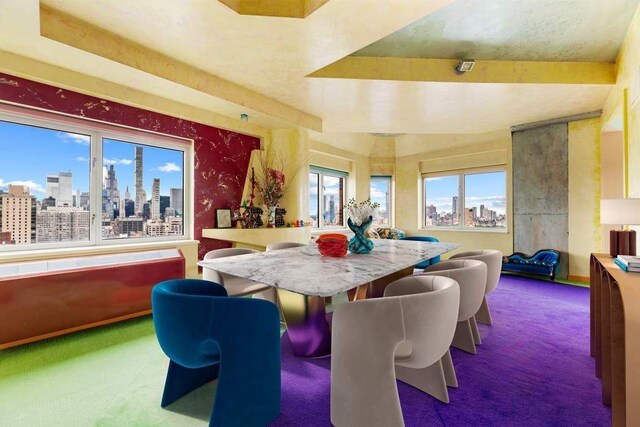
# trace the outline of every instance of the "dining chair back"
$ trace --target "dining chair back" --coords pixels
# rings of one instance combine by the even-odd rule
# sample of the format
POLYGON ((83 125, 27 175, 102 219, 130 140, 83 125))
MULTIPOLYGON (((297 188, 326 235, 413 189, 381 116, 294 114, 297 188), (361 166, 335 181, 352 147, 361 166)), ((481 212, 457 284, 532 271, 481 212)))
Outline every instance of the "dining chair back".
POLYGON ((209 281, 189 279, 180 279, 158 283, 152 290, 152 306, 154 326, 159 344, 170 360, 161 405, 165 407, 195 389, 213 380, 218 379, 210 426, 265 426, 279 415, 281 402, 280 327, 277 307, 267 301, 245 298, 229 298, 224 287, 209 281))
POLYGON ((421 275, 438 276, 448 277, 456 280, 460 287, 460 302, 458 320, 452 346, 466 351, 476 355, 476 344, 481 344, 480 336, 474 317, 483 302, 486 283, 487 267, 485 263, 479 260, 463 259, 455 259, 441 262, 427 268, 421 275))
MULTIPOLYGON (((205 267, 202 272, 203 274, 203 279, 217 283, 225 287, 229 296, 243 296, 255 294, 259 294, 258 296, 275 304, 276 300, 275 289, 267 285, 249 280, 244 278, 220 272, 214 269, 205 267)), ((210 251, 206 253, 203 259, 208 260, 256 253, 257 251, 246 248, 224 248, 210 251)))
POLYGON ((480 308, 475 317, 478 322, 492 325, 492 319, 486 296, 495 290, 498 285, 500 277, 502 264, 502 254, 499 250, 485 249, 481 250, 469 251, 455 254, 449 258, 452 259, 470 259, 482 261, 487 265, 487 277, 485 291, 485 296, 480 308))
POLYGON ((459 298, 459 285, 453 280, 445 277, 427 276, 410 276, 394 282, 387 287, 383 298, 359 300, 338 306, 333 315, 332 334, 331 387, 331 421, 336 426, 391 426, 404 425, 395 379, 399 379, 443 401, 448 402, 447 384, 449 367, 443 367, 442 360, 446 356, 454 334, 458 314, 459 298))
POLYGON ((296 242, 277 242, 275 243, 271 243, 266 247, 266 251, 270 251, 277 250, 306 246, 305 244, 296 242))

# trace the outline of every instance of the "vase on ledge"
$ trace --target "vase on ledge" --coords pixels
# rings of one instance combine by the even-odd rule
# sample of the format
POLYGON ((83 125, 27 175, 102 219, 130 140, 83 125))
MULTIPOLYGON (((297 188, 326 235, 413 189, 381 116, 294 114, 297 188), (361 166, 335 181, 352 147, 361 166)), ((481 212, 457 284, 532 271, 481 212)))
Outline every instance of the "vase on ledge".
POLYGON ((267 209, 268 216, 267 227, 270 228, 275 228, 276 226, 276 206, 268 206, 267 209))
POLYGON ((348 249, 352 252, 358 254, 365 254, 370 253, 374 246, 373 241, 366 236, 366 232, 373 220, 372 216, 369 216, 369 218, 359 226, 354 224, 350 218, 348 219, 347 224, 350 229, 354 232, 354 236, 349 240, 348 249))

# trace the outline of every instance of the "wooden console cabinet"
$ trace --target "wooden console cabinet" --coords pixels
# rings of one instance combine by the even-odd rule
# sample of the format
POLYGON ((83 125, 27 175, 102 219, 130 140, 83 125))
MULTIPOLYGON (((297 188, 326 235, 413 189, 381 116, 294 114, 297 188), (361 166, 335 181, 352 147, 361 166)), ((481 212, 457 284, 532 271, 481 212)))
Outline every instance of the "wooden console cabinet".
POLYGON ((590 262, 590 310, 591 354, 596 360, 596 376, 602 379, 602 403, 612 406, 612 426, 640 426, 640 273, 626 273, 617 266, 608 254, 592 254, 590 262))

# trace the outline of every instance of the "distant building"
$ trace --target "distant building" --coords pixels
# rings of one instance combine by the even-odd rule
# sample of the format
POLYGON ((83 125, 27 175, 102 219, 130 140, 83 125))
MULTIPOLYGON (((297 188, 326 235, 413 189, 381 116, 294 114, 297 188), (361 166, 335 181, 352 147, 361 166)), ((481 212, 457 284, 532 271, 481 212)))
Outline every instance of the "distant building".
POLYGON ((135 147, 135 211, 136 215, 143 215, 143 207, 146 200, 146 193, 143 188, 143 147, 135 147))
POLYGON ((55 207, 56 205, 56 199, 50 196, 45 198, 41 201, 40 208, 44 210, 50 207, 55 207))
POLYGON ((37 216, 37 234, 36 241, 39 243, 46 243, 76 241, 85 241, 89 240, 90 232, 90 212, 78 207, 66 206, 59 206, 55 207, 49 207, 45 210, 38 211, 37 216))
MULTIPOLYGON (((126 235, 130 237, 142 236, 144 229, 144 219, 140 217, 133 216, 125 218, 121 218, 118 220, 119 224, 119 230, 121 235, 126 235)), ((133 201, 131 201, 131 205, 133 208, 133 201)))
POLYGON ((457 217, 458 207, 458 196, 453 196, 452 201, 452 215, 454 218, 457 217))
POLYGON ((178 215, 183 215, 183 189, 179 188, 170 188, 170 207, 174 209, 178 215))
POLYGON ((9 232, 13 240, 17 244, 26 244, 35 243, 36 239, 36 217, 37 205, 36 198, 30 195, 29 188, 25 186, 8 185, 8 193, 0 193, 0 232, 9 232))
POLYGON ((90 202, 90 193, 88 192, 82 192, 80 193, 79 202, 79 207, 83 208, 84 209, 89 210, 90 202))
POLYGON ((162 196, 161 194, 160 199, 160 213, 163 218, 166 217, 165 211, 170 205, 170 196, 162 196))
POLYGON ((170 207, 168 207, 165 209, 163 214, 165 219, 166 219, 177 216, 177 213, 174 208, 170 207))
POLYGON ((150 219, 155 220, 160 219, 160 179, 154 177, 152 187, 152 193, 150 209, 150 219))
POLYGON ((135 216, 135 201, 128 199, 125 202, 125 215, 126 217, 130 217, 135 216))

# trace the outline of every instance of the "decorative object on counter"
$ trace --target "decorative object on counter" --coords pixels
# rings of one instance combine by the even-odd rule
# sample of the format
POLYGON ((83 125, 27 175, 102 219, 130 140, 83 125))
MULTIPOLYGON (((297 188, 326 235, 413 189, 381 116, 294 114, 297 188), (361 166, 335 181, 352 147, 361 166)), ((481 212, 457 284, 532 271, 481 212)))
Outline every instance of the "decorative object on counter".
POLYGON ((243 215, 241 209, 246 209, 243 207, 238 207, 233 211, 232 224, 233 227, 242 228, 244 220, 243 219, 243 215))
POLYGON ((346 236, 342 234, 334 233, 329 234, 323 234, 319 236, 316 242, 318 246, 318 250, 322 255, 330 257, 341 257, 347 254, 348 241, 346 236))
POLYGON ((369 228, 366 235, 370 238, 391 239, 397 240, 401 239, 405 237, 405 232, 399 229, 382 227, 376 228, 369 228))
POLYGON ((286 213, 286 209, 279 207, 275 209, 275 226, 278 227, 282 227, 285 225, 284 216, 286 213))
POLYGON ((231 209, 219 209, 215 209, 216 219, 216 228, 231 228, 232 224, 232 213, 231 209))
POLYGON ((373 242, 366 235, 366 231, 371 224, 379 206, 379 203, 372 203, 370 198, 358 204, 353 198, 349 200, 345 209, 348 219, 347 224, 350 229, 354 232, 354 236, 349 241, 348 249, 353 253, 364 254, 370 253, 374 246, 373 242))
POLYGON ((610 256, 614 258, 618 255, 636 255, 636 230, 622 229, 626 226, 640 224, 640 198, 628 198, 624 199, 600 199, 600 224, 616 225, 620 225, 620 230, 610 230, 610 256))
POLYGON ((267 208, 268 218, 268 227, 276 227, 276 210, 280 202, 287 192, 291 183, 303 167, 307 162, 306 158, 301 160, 291 168, 287 168, 292 171, 287 182, 284 172, 286 166, 290 163, 283 157, 267 149, 260 153, 259 159, 261 172, 255 181, 255 184, 261 192, 264 204, 267 208))
POLYGON ((261 217, 263 213, 262 208, 254 206, 248 206, 243 213, 243 222, 244 228, 258 228, 262 226, 263 222, 261 217))

